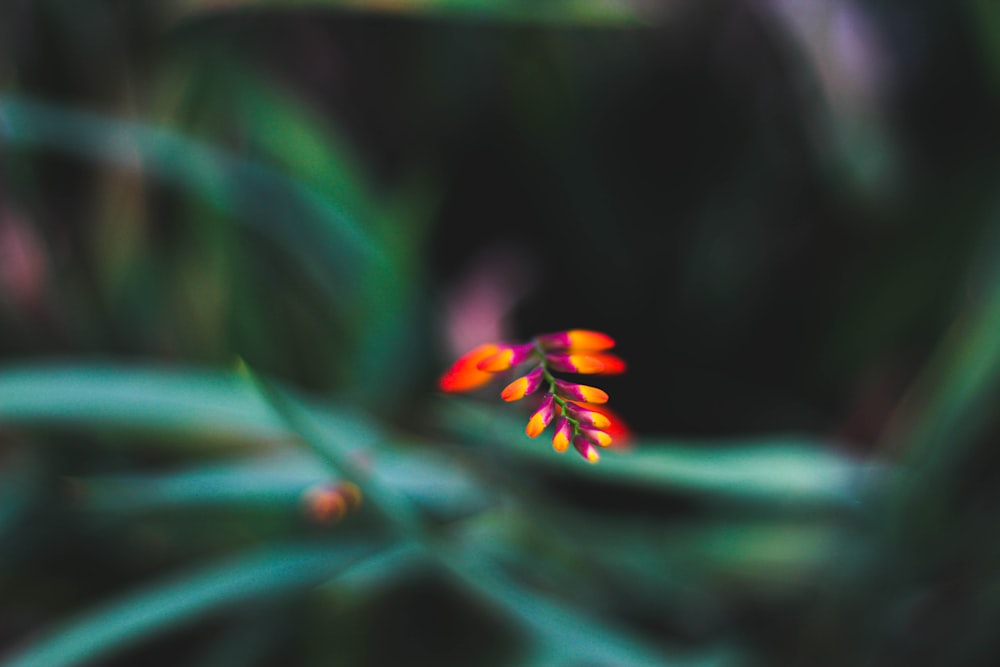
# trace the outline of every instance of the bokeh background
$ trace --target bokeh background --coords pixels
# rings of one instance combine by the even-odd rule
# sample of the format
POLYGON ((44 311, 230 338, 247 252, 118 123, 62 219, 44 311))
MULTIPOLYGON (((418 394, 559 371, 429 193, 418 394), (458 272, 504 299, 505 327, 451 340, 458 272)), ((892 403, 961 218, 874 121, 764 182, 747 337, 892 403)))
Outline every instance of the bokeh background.
POLYGON ((1000 375, 1000 6, 988 0, 612 0, 351 2, 5 0, 0 7, 0 665, 558 665, 993 665, 1000 661, 1000 477, 995 406, 1000 375), (593 466, 523 436, 525 410, 498 401, 499 384, 465 397, 439 394, 435 378, 473 345, 577 327, 610 332, 630 371, 599 382, 633 434, 593 466))

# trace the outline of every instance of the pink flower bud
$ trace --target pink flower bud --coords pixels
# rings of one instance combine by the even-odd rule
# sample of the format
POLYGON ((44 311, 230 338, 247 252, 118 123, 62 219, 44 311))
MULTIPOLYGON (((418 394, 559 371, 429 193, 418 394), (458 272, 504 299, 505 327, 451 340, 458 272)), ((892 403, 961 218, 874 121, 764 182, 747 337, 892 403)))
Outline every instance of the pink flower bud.
POLYGON ((525 376, 513 381, 504 388, 501 394, 502 399, 509 402, 519 400, 525 396, 535 392, 539 388, 544 377, 543 371, 540 367, 535 369, 525 376))

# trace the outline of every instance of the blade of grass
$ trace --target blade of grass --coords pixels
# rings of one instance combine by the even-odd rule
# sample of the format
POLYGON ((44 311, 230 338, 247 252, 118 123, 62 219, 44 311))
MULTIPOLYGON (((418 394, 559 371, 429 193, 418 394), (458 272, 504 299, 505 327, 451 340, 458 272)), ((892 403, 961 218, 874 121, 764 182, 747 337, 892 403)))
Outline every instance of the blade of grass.
POLYGON ((883 440, 884 446, 890 451, 903 451, 908 462, 920 468, 937 467, 940 473, 945 473, 949 464, 961 456, 967 446, 993 418, 993 407, 1000 389, 1000 296, 1000 285, 992 285, 988 300, 978 306, 970 306, 957 321, 897 412, 883 440))
POLYGON ((348 567, 379 551, 371 544, 353 544, 285 545, 228 559, 218 564, 182 574, 144 588, 99 608, 86 611, 11 655, 0 663, 0 667, 68 667, 97 661, 138 643, 213 613, 234 608, 252 601, 286 596, 326 581, 348 567))
MULTIPOLYGON (((33 427, 84 426, 88 428, 113 428, 123 431, 197 435, 227 443, 238 442, 263 443, 289 439, 293 436, 260 395, 238 374, 190 368, 140 367, 109 364, 43 364, 0 369, 0 423, 10 426, 33 427)), ((367 447, 380 440, 377 429, 355 413, 349 414, 325 407, 312 408, 316 427, 326 434, 360 448, 367 447)))
MULTIPOLYGON (((98 513, 119 515, 181 509, 197 511, 207 507, 245 507, 254 505, 271 506, 278 505, 293 506, 301 501, 303 492, 315 485, 336 483, 339 478, 313 457, 291 452, 215 465, 202 465, 182 470, 152 474, 127 474, 78 478, 74 487, 80 490, 84 508, 98 513)), ((372 462, 386 481, 402 492, 423 510, 433 512, 441 519, 457 518, 487 507, 486 496, 467 476, 429 454, 425 458, 394 452, 372 462)))
POLYGON ((788 503, 803 507, 853 507, 862 502, 890 472, 890 468, 851 459, 838 453, 819 438, 781 434, 726 440, 681 441, 673 440, 640 440, 624 452, 605 450, 598 465, 590 465, 575 457, 567 457, 554 453, 547 444, 523 436, 523 423, 495 409, 464 400, 446 400, 438 408, 438 419, 454 437, 496 446, 497 451, 601 482, 624 483, 648 488, 693 493, 708 498, 735 502, 788 503))

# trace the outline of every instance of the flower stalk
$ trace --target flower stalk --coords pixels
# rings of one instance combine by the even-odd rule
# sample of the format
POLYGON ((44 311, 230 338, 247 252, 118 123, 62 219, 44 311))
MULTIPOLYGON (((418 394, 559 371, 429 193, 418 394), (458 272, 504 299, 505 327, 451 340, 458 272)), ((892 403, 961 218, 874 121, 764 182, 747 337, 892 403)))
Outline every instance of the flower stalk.
POLYGON ((539 405, 529 418, 525 431, 530 438, 538 437, 552 422, 557 422, 551 444, 557 452, 564 452, 572 445, 585 460, 595 464, 599 459, 598 449, 612 445, 613 439, 608 430, 614 427, 621 429, 601 406, 608 401, 608 394, 599 388, 561 379, 553 373, 592 374, 615 374, 624 372, 626 365, 622 359, 608 352, 615 344, 611 336, 595 331, 576 329, 542 335, 525 344, 490 343, 478 347, 461 357, 442 377, 439 383, 441 389, 448 392, 468 391, 489 382, 495 374, 513 370, 523 373, 503 388, 501 398, 508 402, 518 401, 545 388, 545 393, 539 405))

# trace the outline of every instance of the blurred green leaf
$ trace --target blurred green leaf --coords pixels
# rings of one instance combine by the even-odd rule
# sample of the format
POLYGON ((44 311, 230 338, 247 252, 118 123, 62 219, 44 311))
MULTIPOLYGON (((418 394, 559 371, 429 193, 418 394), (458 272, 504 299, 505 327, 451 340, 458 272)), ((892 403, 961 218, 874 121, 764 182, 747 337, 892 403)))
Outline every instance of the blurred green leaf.
MULTIPOLYGON (((109 364, 66 364, 0 368, 0 421, 9 426, 85 426, 90 428, 111 427, 120 429, 175 434, 184 433, 222 441, 265 442, 288 439, 291 435, 244 375, 187 368, 156 368, 109 364)), ((325 406, 317 409, 314 418, 317 427, 332 437, 350 443, 352 448, 370 446, 380 437, 376 428, 359 416, 325 406)))
POLYGON ((597 481, 618 482, 647 488, 696 493, 707 497, 737 501, 796 504, 802 506, 850 507, 861 502, 889 472, 888 468, 854 459, 838 453, 819 438, 778 434, 727 440, 667 440, 639 439, 626 450, 604 449, 600 462, 595 465, 586 464, 578 457, 555 454, 547 442, 528 439, 523 432, 523 422, 498 409, 463 399, 443 401, 439 406, 439 419, 457 437, 498 445, 501 452, 510 452, 534 462, 597 481))
MULTIPOLYGON (((157 473, 137 473, 81 478, 77 481, 85 509, 103 514, 128 514, 177 509, 199 510, 208 507, 243 507, 255 505, 276 505, 293 506, 301 502, 303 493, 314 485, 335 483, 339 479, 314 457, 295 449, 223 464, 202 465, 183 470, 157 473)), ((467 476, 432 452, 416 454, 393 451, 373 462, 385 480, 424 510, 452 519, 487 507, 486 493, 467 476)))
MULTIPOLYGON (((225 4, 228 10, 244 11, 248 8, 290 8, 295 7, 315 9, 321 8, 419 16, 438 16, 486 20, 560 24, 628 25, 639 22, 640 14, 632 3, 621 0, 548 0, 532 2, 520 2, 508 0, 427 0, 416 3, 387 3, 370 0, 239 0, 225 4)), ((218 13, 218 4, 204 0, 187 0, 177 12, 177 18, 191 18, 206 13, 218 13)))
POLYGON ((0 450, 0 483, 0 542, 6 541, 8 533, 14 530, 35 497, 45 493, 46 489, 43 482, 41 463, 24 447, 12 447, 9 453, 0 450))
POLYGON ((970 18, 971 26, 977 33, 984 60, 991 71, 994 86, 1000 85, 1000 7, 990 0, 966 0, 966 11, 970 18))
POLYGON ((372 241, 379 242, 372 224, 377 208, 377 193, 372 190, 361 160, 344 134, 331 119, 322 117, 320 109, 312 109, 291 92, 248 68, 235 58, 226 58, 220 66, 227 80, 224 92, 238 96, 236 100, 227 100, 234 108, 227 112, 234 115, 248 141, 284 173, 318 192, 330 200, 337 202, 346 217, 362 228, 372 241))
POLYGON ((274 169, 206 145, 166 129, 139 122, 111 118, 73 110, 22 97, 0 96, 0 139, 7 149, 38 148, 77 155, 90 159, 150 172, 166 183, 177 185, 199 195, 214 207, 234 216, 237 221, 252 225, 298 260, 327 291, 332 303, 345 305, 344 297, 357 287, 351 276, 369 264, 385 264, 384 253, 375 240, 336 201, 274 169))
POLYGON ((737 651, 728 647, 716 647, 689 652, 677 650, 669 651, 613 624, 593 617, 559 601, 555 597, 534 592, 489 565, 489 559, 474 548, 462 553, 449 568, 467 588, 479 594, 512 617, 520 621, 526 630, 537 638, 542 647, 557 651, 571 664, 593 664, 648 666, 672 665, 718 667, 737 664, 737 651))
POLYGON ((334 576, 345 568, 377 552, 371 544, 348 543, 344 544, 297 545, 288 544, 252 553, 245 553, 217 564, 150 585, 99 608, 85 612, 20 650, 0 664, 4 667, 61 667, 91 662, 210 614, 262 599, 284 596, 316 585, 334 576))
POLYGON ((828 505, 853 505, 859 502, 872 467, 844 457, 817 443, 792 436, 776 435, 762 438, 748 438, 730 442, 708 441, 701 445, 685 442, 639 440, 628 452, 606 451, 597 466, 576 469, 586 476, 601 480, 622 481, 641 486, 671 488, 738 499, 828 505))
MULTIPOLYGON (((109 364, 23 367, 0 369, 0 422, 9 426, 102 428, 174 435, 186 434, 227 443, 265 443, 295 438, 245 375, 192 369, 135 367, 109 364)), ((314 459, 281 449, 266 458, 155 475, 133 475, 85 480, 91 502, 106 509, 119 505, 126 511, 175 505, 286 502, 313 483, 336 479, 314 459)), ((457 466, 431 451, 406 452, 375 446, 382 438, 380 431, 357 411, 350 412, 297 399, 295 404, 308 415, 309 427, 316 430, 324 442, 341 442, 346 456, 364 452, 369 464, 386 484, 431 511, 453 516, 485 506, 488 500, 483 491, 457 466)))
POLYGON ((1000 282, 991 281, 986 297, 982 302, 972 303, 953 326, 898 413, 886 438, 886 446, 906 452, 906 458, 921 468, 939 467, 939 474, 951 470, 946 464, 960 458, 968 446, 993 419, 993 408, 1000 393, 1000 300, 1000 282))

